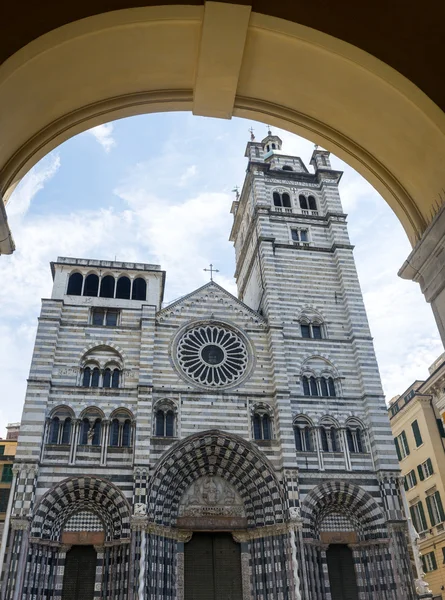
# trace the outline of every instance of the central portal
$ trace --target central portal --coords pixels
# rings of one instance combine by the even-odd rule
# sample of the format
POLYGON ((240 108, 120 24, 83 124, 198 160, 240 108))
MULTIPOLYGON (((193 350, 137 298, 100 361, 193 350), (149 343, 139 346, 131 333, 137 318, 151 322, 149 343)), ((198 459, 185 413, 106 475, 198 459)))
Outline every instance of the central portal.
POLYGON ((230 533, 194 533, 192 539, 185 545, 184 600, 242 600, 241 554, 239 545, 233 539, 230 533))

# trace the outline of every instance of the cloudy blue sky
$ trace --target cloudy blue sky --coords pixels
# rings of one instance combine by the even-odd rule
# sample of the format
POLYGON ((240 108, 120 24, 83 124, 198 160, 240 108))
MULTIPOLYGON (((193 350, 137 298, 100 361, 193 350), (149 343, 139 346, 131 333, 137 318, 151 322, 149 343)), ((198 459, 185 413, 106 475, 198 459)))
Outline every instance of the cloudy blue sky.
MULTIPOLYGON (((8 203, 7 210, 17 249, 13 256, 0 256, 0 381, 0 436, 6 423, 20 420, 41 298, 50 296, 52 283, 49 262, 59 256, 69 256, 159 263, 167 272, 166 302, 175 299, 208 281, 203 269, 212 261, 220 271, 216 281, 235 294, 233 246, 228 240, 231 223, 230 209, 234 185, 242 185, 246 164, 244 152, 251 124, 260 140, 266 133, 266 126, 237 119, 230 121, 194 117, 186 112, 134 117, 104 125, 71 139, 42 160, 23 180, 8 203)), ((443 350, 430 308, 424 301, 417 284, 399 279, 396 273, 411 249, 401 226, 387 205, 368 183, 340 160, 332 157, 333 167, 345 171, 340 190, 352 242, 356 245, 355 256, 387 399, 403 391, 415 378, 426 378, 428 367, 443 350)), ((284 139, 283 151, 301 156, 307 165, 314 144, 288 133, 273 129, 284 139)))

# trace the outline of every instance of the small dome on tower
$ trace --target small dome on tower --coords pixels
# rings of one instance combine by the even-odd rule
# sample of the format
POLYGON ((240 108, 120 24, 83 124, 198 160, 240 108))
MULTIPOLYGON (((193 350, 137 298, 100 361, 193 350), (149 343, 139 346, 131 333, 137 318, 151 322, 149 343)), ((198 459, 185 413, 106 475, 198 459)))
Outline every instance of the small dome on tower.
POLYGON ((277 150, 281 150, 282 144, 282 139, 277 136, 272 134, 270 127, 268 125, 268 134, 261 142, 265 153, 271 152, 277 150))

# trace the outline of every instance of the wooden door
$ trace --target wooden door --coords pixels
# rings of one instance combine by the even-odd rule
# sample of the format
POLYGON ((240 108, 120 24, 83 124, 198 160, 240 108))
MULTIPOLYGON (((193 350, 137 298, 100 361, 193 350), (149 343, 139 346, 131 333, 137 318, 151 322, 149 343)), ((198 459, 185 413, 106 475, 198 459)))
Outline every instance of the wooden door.
POLYGON ((73 546, 67 553, 64 573, 62 593, 62 600, 93 600, 97 557, 97 554, 93 546, 73 546))
POLYGON ((185 600, 242 600, 241 556, 239 544, 235 543, 231 535, 224 533, 195 533, 190 541, 185 545, 185 569, 184 574, 185 600))
POLYGON ((352 552, 350 548, 346 545, 340 544, 331 544, 327 551, 327 561, 332 600, 358 600, 358 590, 352 552))

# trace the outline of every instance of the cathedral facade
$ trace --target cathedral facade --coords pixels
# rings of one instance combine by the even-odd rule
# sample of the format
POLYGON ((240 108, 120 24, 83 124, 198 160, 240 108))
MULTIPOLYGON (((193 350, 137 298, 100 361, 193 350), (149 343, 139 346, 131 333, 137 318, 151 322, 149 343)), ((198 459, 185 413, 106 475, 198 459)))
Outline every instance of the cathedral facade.
POLYGON ((51 299, 43 299, 22 420, 4 545, 1 600, 351 600, 414 600, 415 594, 399 480, 399 469, 365 310, 338 190, 341 173, 331 168, 328 151, 314 150, 310 172, 300 158, 283 154, 280 139, 270 133, 263 141, 247 143, 248 168, 243 187, 232 206, 238 299, 212 281, 162 309, 165 274, 158 265, 61 258, 51 265, 54 282, 51 299))

